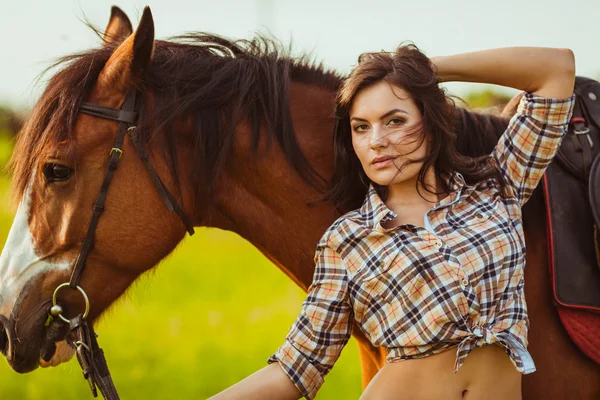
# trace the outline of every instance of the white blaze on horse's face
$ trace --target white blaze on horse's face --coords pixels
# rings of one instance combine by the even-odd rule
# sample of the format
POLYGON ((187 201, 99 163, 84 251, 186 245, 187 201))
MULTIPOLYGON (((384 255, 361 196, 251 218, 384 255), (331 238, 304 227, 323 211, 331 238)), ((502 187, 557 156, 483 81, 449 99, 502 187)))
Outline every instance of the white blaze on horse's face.
POLYGON ((15 218, 0 258, 0 314, 9 319, 16 300, 29 281, 40 273, 51 270, 68 269, 70 263, 50 263, 41 259, 36 253, 32 235, 28 224, 31 204, 31 183, 26 190, 18 208, 15 218))

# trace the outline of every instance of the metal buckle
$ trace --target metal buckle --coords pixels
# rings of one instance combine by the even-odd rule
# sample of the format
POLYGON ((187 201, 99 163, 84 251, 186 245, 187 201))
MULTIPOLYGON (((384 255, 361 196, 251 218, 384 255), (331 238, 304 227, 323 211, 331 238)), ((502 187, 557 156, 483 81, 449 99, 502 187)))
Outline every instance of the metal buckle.
POLYGON ((91 351, 90 347, 83 342, 81 341, 76 341, 74 344, 78 347, 84 347, 87 351, 91 353, 91 351))
POLYGON ((113 153, 113 152, 117 152, 119 155, 119 159, 120 159, 123 153, 123 151, 121 149, 117 148, 112 148, 109 154, 111 157, 113 153))
POLYGON ((584 128, 580 130, 578 129, 574 129, 574 133, 578 135, 583 134, 588 134, 590 131, 588 127, 584 127, 584 128))
MULTIPOLYGON (((84 319, 88 316, 90 307, 89 300, 88 296, 83 289, 79 286, 75 287, 82 295, 84 299, 85 303, 85 310, 81 318, 84 319)), ((57 306, 57 295, 60 289, 64 287, 68 287, 71 285, 67 282, 60 285, 56 288, 53 294, 52 301, 53 306, 57 306)), ((71 322, 70 320, 62 316, 62 314, 58 314, 58 317, 65 322, 70 324, 71 322)))

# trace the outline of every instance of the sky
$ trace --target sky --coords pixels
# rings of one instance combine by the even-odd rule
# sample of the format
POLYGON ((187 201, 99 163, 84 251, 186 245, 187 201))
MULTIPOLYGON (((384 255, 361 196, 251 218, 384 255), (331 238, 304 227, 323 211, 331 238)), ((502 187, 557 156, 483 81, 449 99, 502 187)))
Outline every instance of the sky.
MULTIPOLYGON (((356 63, 357 56, 364 51, 391 51, 403 41, 412 41, 429 56, 446 55, 497 47, 522 46, 567 47, 575 52, 577 74, 600 79, 600 43, 598 31, 600 0, 497 0, 493 1, 477 0, 454 1, 438 0, 385 1, 381 0, 212 0, 112 0, 0 0, 0 103, 21 108, 31 107, 40 95, 46 80, 36 81, 36 77, 58 57, 99 45, 101 40, 80 21, 85 18, 102 29, 107 25, 112 3, 122 8, 136 26, 144 6, 150 5, 154 19, 156 37, 161 39, 191 31, 205 31, 233 38, 250 38, 257 32, 268 32, 285 44, 292 42, 293 55, 308 53, 329 67, 346 74, 356 63)), ((452 94, 463 95, 470 91, 485 88, 480 84, 450 83, 446 87, 452 94)))

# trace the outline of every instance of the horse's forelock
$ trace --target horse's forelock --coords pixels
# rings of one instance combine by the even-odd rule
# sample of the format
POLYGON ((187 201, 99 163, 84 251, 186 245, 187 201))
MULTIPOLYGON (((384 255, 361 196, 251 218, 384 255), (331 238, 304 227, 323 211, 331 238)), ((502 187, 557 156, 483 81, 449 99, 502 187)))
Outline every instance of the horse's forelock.
POLYGON ((20 199, 36 167, 43 150, 49 145, 72 139, 78 106, 89 91, 94 82, 95 78, 108 58, 110 52, 106 49, 98 49, 61 58, 54 64, 43 72, 40 76, 55 68, 61 68, 48 82, 46 87, 21 131, 17 136, 16 145, 9 163, 9 167, 13 174, 14 196, 20 199))

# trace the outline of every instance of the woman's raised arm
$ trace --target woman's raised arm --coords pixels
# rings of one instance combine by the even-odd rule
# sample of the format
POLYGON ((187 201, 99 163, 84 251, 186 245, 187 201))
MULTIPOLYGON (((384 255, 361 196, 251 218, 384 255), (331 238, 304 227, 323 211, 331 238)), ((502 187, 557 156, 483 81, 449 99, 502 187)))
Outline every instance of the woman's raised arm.
POLYGON ((575 64, 573 52, 569 49, 533 47, 509 47, 430 58, 441 82, 454 81, 475 82, 496 84, 510 87, 549 98, 569 98, 573 92, 575 72, 575 64))

